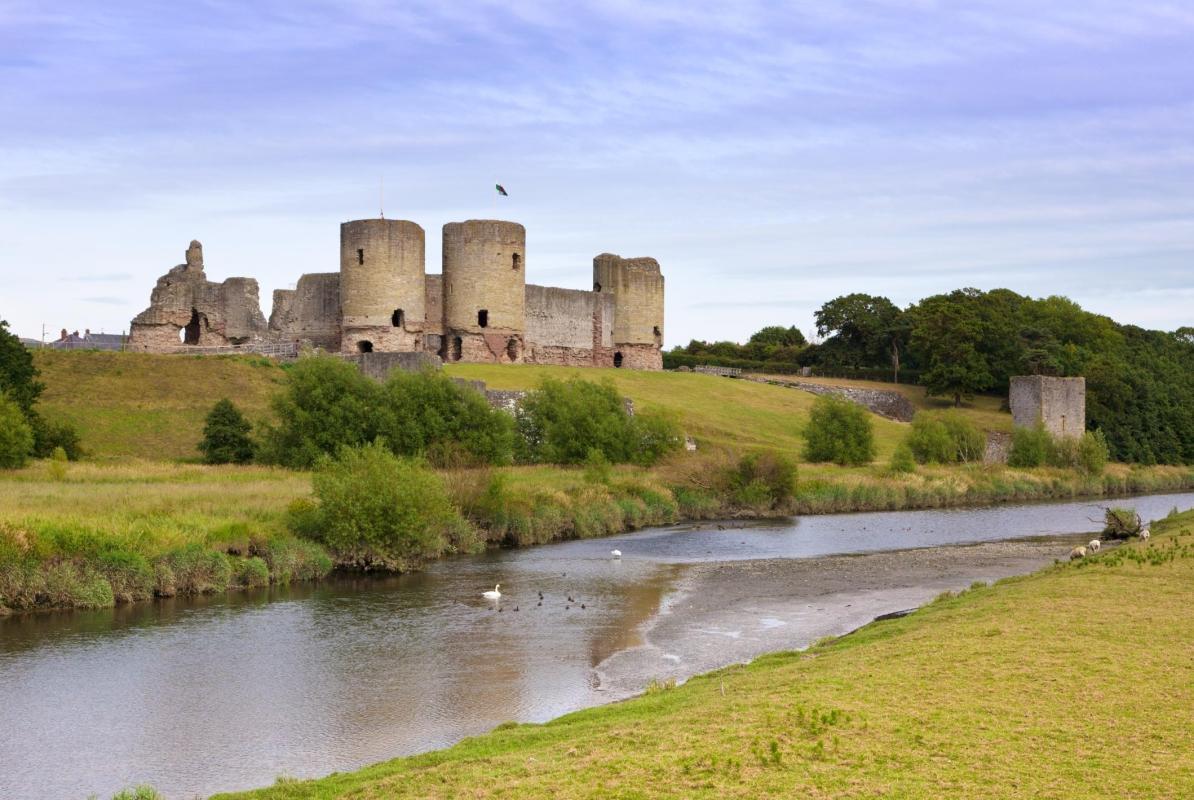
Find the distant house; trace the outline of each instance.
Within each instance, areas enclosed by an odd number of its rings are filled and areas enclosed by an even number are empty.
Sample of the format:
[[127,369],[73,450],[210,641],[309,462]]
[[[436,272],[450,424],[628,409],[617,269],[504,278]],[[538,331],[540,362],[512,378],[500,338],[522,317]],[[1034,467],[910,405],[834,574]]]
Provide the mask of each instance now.
[[63,328],[59,339],[47,344],[48,347],[56,349],[111,350],[119,351],[124,349],[126,337],[119,334],[92,333],[89,329],[85,329],[82,335],[77,331],[69,333]]

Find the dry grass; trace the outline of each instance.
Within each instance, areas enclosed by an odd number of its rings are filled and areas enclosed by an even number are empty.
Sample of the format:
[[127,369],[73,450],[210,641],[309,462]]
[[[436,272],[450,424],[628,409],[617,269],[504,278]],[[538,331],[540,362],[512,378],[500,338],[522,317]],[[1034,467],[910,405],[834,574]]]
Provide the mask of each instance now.
[[778,653],[615,705],[575,713],[544,725],[509,725],[446,750],[390,761],[353,773],[222,797],[264,800],[328,798],[623,798],[894,797],[907,798],[1182,798],[1194,796],[1194,538],[1194,514],[1156,526],[1151,545],[1126,544],[1147,554],[1138,559],[1098,557],[944,598],[906,618],[882,622],[804,653]]

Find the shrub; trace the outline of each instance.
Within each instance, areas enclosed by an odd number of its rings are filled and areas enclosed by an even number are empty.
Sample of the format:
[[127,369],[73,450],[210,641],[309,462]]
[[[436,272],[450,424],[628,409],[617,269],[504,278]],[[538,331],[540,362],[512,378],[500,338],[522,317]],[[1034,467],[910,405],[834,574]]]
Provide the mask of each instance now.
[[361,373],[354,364],[329,356],[307,356],[300,359],[287,370],[286,388],[271,403],[279,424],[265,428],[262,445],[262,460],[294,468],[311,468],[322,455],[334,455],[341,446],[355,447],[373,441],[377,435],[377,413],[381,406],[381,386]]
[[804,453],[805,460],[816,462],[832,462],[845,466],[867,464],[875,458],[875,447],[872,422],[868,410],[843,398],[824,394],[815,400],[804,433],[806,443]]
[[630,460],[642,466],[651,466],[670,453],[680,450],[684,444],[684,435],[676,414],[670,410],[658,409],[645,409],[632,417],[632,429],[635,433],[635,450]]
[[982,430],[972,421],[955,411],[948,411],[940,415],[940,421],[945,428],[951,442],[953,453],[952,461],[964,463],[981,462],[985,454],[986,444],[986,437]]
[[951,463],[954,449],[953,442],[948,430],[938,416],[919,412],[914,417],[909,431],[904,441],[918,464]]
[[244,464],[252,461],[254,452],[253,443],[249,435],[252,427],[237,407],[229,399],[225,398],[218,401],[207,415],[202,439],[198,447],[204,456],[204,461],[209,464],[222,464],[231,463]]
[[167,555],[168,570],[157,571],[155,575],[156,581],[160,586],[168,574],[171,579],[169,586],[161,587],[183,595],[197,595],[225,591],[232,579],[232,566],[228,556],[222,553],[209,549],[198,543],[194,543]]
[[[264,561],[268,569],[270,582],[284,586],[295,580],[316,580],[325,576],[333,569],[333,563],[331,558],[318,542],[289,537],[273,537],[266,542],[253,544],[252,552]],[[315,510],[315,504],[305,501]]]
[[38,458],[51,458],[56,450],[61,449],[69,461],[77,461],[84,455],[79,433],[75,427],[67,422],[55,422],[46,420],[38,414],[33,414],[30,419],[34,435],[34,455]]
[[596,484],[608,484],[612,477],[612,465],[600,450],[594,448],[589,450],[584,463],[584,475],[587,483]]
[[916,461],[911,448],[907,442],[902,442],[895,448],[890,461],[890,468],[893,473],[910,473],[916,470]]
[[1022,468],[1039,467],[1049,462],[1052,446],[1052,438],[1044,426],[1039,424],[1032,428],[1017,427],[1013,430],[1011,447],[1009,451],[1008,464],[1013,467]]
[[[1065,444],[1063,462],[1056,465],[1075,468],[1088,475],[1102,475],[1110,457],[1108,444],[1101,430],[1083,432],[1081,437],[1074,439],[1064,439]],[[1058,448],[1058,454],[1063,452],[1063,448]]]
[[675,417],[664,412],[649,410],[633,417],[611,381],[593,382],[574,377],[565,381],[545,377],[537,389],[527,395],[516,411],[516,423],[520,438],[517,444],[519,458],[524,461],[580,465],[594,449],[611,463],[633,462],[646,466],[683,445],[683,437]]
[[16,469],[25,466],[34,448],[34,437],[32,429],[18,404],[4,393],[0,391],[0,469]]
[[65,450],[61,447],[56,447],[50,457],[49,470],[50,476],[52,480],[59,482],[63,481],[66,477],[68,459]]
[[442,373],[426,369],[418,372],[393,371],[382,390],[378,418],[377,432],[396,455],[425,455],[440,467],[457,467],[481,464],[507,464],[512,460],[514,444],[514,424],[510,415],[492,407],[481,393],[458,383]]
[[729,492],[735,503],[742,506],[771,509],[777,508],[789,501],[795,493],[797,474],[797,467],[783,455],[766,451],[744,454],[730,471],[728,476]]
[[961,462],[965,463],[981,461],[985,453],[986,437],[982,430],[974,423],[955,411],[950,411],[939,414],[916,413],[905,441],[916,462],[924,464],[939,463],[943,464]]
[[422,463],[396,457],[378,442],[355,448],[344,448],[335,459],[324,462],[314,476],[314,489],[318,504],[317,538],[330,548],[340,563],[365,568],[403,569],[470,541],[467,525],[452,505],[442,480]]

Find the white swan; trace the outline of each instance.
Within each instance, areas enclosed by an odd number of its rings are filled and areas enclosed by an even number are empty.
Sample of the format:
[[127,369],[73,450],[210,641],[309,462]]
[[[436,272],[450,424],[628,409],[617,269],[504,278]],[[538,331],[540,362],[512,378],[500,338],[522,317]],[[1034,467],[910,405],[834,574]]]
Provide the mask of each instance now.
[[487,599],[492,600],[499,600],[502,596],[499,590],[501,584],[495,584],[494,590],[483,592],[482,596]]
[[619,549],[614,549],[609,552],[611,556],[616,559],[622,557],[622,553]]

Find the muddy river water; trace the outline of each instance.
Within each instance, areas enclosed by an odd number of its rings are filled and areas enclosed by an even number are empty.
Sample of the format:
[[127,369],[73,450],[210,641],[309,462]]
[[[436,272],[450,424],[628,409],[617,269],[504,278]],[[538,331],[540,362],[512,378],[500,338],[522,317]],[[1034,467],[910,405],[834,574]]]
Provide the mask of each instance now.
[[[687,525],[447,560],[417,575],[366,579],[337,578],[316,584],[203,599],[158,601],[103,611],[24,615],[0,620],[0,798],[85,798],[148,782],[172,799],[270,784],[280,775],[307,777],[348,770],[394,756],[442,747],[510,720],[533,722],[640,692],[650,679],[687,676],[853,629],[884,613],[915,607],[945,590],[1026,572],[1064,556],[1099,526],[1097,502],[1079,502],[970,509],[819,516],[766,524]],[[1194,506],[1194,494],[1171,494],[1115,502],[1136,507],[1145,520]],[[480,597],[500,581],[500,605]]]

